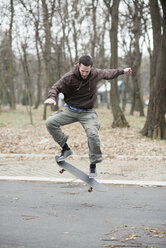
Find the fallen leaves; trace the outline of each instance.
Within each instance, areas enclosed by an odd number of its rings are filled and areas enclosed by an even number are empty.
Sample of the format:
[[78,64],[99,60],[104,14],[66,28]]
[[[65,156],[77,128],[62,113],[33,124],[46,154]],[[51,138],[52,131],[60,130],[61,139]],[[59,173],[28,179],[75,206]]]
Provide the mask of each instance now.
[[160,230],[158,228],[154,228],[153,226],[153,228],[147,227],[145,229],[148,233],[149,236],[157,238],[164,238],[166,235],[166,231]]
[[[112,130],[111,127],[103,128],[99,131],[101,141],[101,145],[104,156],[111,159],[118,156],[127,156],[124,159],[128,160],[133,159],[139,160],[139,158],[149,160],[155,156],[159,157],[160,156],[162,160],[166,160],[166,156],[165,143],[161,141],[153,141],[141,136],[138,131],[132,128],[130,129],[119,129],[119,128]],[[54,141],[47,131],[44,125],[39,126],[29,126],[25,128],[5,127],[1,128],[0,139],[0,153],[9,153],[26,154],[24,153],[54,154],[56,150],[59,152],[60,148]],[[78,122],[73,124],[63,127],[63,132],[70,135],[68,142],[70,146],[75,154],[88,154],[88,149],[87,138],[85,132]]]
[[39,218],[39,216],[26,215],[22,215],[23,220],[27,221]]
[[166,231],[161,229],[157,227],[136,227],[125,225],[119,225],[121,226],[116,226],[114,229],[109,232],[105,233],[106,238],[102,238],[101,240],[106,243],[103,243],[103,247],[110,247],[114,248],[119,247],[144,247],[148,247],[147,244],[144,244],[143,241],[145,238],[142,240],[142,237],[148,236],[148,241],[149,239],[150,244],[155,244],[155,239],[158,238],[166,238]]
[[134,240],[138,237],[134,234],[133,234],[131,235],[130,235],[126,238],[125,239],[126,241],[133,240]]

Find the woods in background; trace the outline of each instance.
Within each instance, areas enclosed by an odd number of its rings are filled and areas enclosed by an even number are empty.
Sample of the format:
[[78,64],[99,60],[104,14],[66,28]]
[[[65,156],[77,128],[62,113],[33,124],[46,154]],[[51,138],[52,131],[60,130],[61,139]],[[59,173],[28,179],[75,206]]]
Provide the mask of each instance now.
[[[145,125],[142,131],[143,135],[153,138],[166,139],[166,120],[165,120],[166,108],[166,1],[162,0],[151,0],[147,1],[137,0],[89,0],[85,1],[73,0],[28,0],[2,0],[0,4],[1,11],[0,18],[0,106],[9,105],[11,110],[16,108],[16,104],[23,104],[27,106],[28,112],[31,118],[31,123],[33,123],[31,107],[37,108],[43,102],[47,95],[49,87],[60,78],[65,73],[70,70],[81,55],[86,54],[91,55],[94,61],[95,67],[104,68],[115,68],[132,67],[133,71],[132,78],[128,81],[124,78],[126,88],[124,92],[128,91],[130,96],[131,105],[130,114],[134,115],[134,111],[138,111],[140,116],[144,116],[144,97],[149,95],[149,103],[147,117]],[[121,109],[117,83],[115,80],[112,84],[110,96],[110,103],[114,119],[112,127],[122,127],[129,126],[124,114],[125,102]],[[47,110],[45,105],[43,113],[43,119],[46,119]],[[150,70],[147,61],[149,56],[149,60]]]

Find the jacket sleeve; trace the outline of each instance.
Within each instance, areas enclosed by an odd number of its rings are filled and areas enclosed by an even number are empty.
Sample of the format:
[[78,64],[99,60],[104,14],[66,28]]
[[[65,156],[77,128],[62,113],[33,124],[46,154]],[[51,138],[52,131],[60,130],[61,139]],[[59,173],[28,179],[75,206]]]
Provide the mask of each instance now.
[[66,83],[66,78],[65,76],[63,77],[54,84],[50,89],[48,93],[48,98],[53,98],[51,99],[57,100],[59,93],[63,93],[65,91]]
[[106,80],[110,80],[115,78],[119,76],[120,75],[124,74],[124,70],[114,69],[97,69],[98,73],[98,76],[99,80],[105,79]]

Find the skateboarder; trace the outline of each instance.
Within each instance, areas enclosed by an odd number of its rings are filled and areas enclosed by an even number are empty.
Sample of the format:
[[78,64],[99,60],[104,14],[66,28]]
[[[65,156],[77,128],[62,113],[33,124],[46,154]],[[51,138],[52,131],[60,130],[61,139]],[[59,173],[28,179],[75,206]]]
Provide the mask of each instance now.
[[72,154],[72,152],[67,143],[68,136],[63,133],[60,127],[64,125],[76,122],[80,122],[86,133],[88,141],[89,152],[90,166],[90,170],[89,177],[92,178],[97,176],[96,168],[96,164],[102,161],[102,153],[100,147],[100,141],[98,133],[99,127],[100,127],[97,115],[94,107],[97,97],[97,83],[103,79],[110,80],[119,76],[123,74],[131,75],[131,68],[126,68],[122,70],[114,69],[98,69],[93,67],[93,62],[91,56],[85,55],[80,57],[78,63],[74,64],[73,70],[67,73],[58,81],[53,85],[49,91],[48,97],[43,104],[51,104],[56,105],[56,101],[59,93],[63,93],[66,107],[64,111],[58,111],[54,113],[47,119],[46,124],[47,129],[54,139],[60,146],[62,149],[61,154],[58,161],[63,161]]

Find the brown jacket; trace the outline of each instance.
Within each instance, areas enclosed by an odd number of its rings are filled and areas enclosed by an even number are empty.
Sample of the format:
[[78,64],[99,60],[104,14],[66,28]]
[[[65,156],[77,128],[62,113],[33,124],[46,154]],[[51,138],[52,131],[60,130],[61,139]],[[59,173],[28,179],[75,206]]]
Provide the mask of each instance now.
[[79,70],[79,66],[77,63],[73,68],[73,70],[67,73],[58,81],[53,85],[49,91],[48,98],[53,98],[55,101],[57,98],[59,93],[63,93],[64,95],[64,101],[70,106],[82,109],[89,109],[93,108],[97,98],[97,83],[101,80],[106,79],[104,80],[109,80],[117,77],[122,74],[124,74],[124,70],[112,69],[100,69],[94,68],[92,67],[91,71],[87,79],[83,80],[80,74]]

